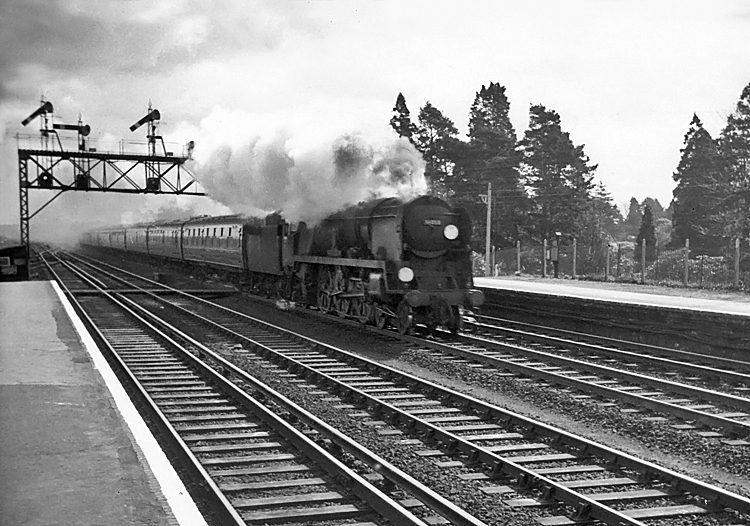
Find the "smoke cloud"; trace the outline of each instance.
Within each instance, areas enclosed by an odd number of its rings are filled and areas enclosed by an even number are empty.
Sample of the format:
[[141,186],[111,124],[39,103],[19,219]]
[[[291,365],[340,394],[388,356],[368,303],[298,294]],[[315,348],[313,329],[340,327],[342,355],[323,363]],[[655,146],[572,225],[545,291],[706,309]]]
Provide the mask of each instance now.
[[357,134],[342,135],[328,145],[302,150],[293,147],[294,141],[286,134],[277,134],[267,141],[257,137],[240,147],[223,146],[219,148],[203,162],[194,167],[196,177],[212,198],[237,212],[256,216],[275,211],[281,212],[288,221],[304,221],[311,225],[337,211],[365,200],[383,197],[401,197],[406,199],[425,193],[428,189],[424,174],[425,164],[420,154],[406,138],[392,138],[379,146],[373,145]]

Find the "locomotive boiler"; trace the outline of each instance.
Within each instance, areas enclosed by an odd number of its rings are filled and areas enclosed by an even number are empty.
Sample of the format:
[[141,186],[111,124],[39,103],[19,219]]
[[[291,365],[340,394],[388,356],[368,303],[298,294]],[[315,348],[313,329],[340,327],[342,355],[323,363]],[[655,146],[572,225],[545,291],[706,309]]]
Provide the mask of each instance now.
[[298,248],[295,258],[295,275],[306,291],[314,284],[317,304],[321,310],[370,321],[380,328],[393,321],[402,333],[408,332],[418,323],[430,327],[443,326],[455,332],[460,329],[464,310],[476,310],[483,301],[483,292],[473,289],[470,247],[471,221],[465,209],[451,207],[443,200],[430,196],[422,196],[406,202],[396,198],[388,198],[364,203],[333,215],[307,233],[304,228],[299,231]]

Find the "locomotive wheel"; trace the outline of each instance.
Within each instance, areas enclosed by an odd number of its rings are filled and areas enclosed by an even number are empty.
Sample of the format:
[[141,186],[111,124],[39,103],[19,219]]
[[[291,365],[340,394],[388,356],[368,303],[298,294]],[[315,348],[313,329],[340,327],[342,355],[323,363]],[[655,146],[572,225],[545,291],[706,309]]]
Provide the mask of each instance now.
[[330,313],[332,306],[332,301],[330,297],[326,291],[321,291],[318,295],[318,306],[322,313]]
[[459,331],[463,329],[463,320],[460,307],[456,306],[452,306],[450,309],[450,318],[448,324],[448,329],[450,330],[451,334],[456,335]]
[[325,271],[318,274],[317,297],[318,308],[324,313],[330,312],[333,303],[330,294],[330,272]]
[[348,315],[350,304],[350,300],[347,298],[343,298],[339,297],[334,300],[335,309],[338,315],[343,318],[347,317]]
[[376,305],[374,305],[373,321],[375,326],[380,329],[384,329],[388,326],[389,320],[388,316],[381,308]]
[[358,309],[356,316],[361,323],[366,324],[371,320],[372,320],[375,314],[375,306],[371,303],[361,298],[357,303]]
[[410,335],[413,331],[414,320],[413,309],[407,302],[402,300],[397,309],[397,327],[400,334],[405,335]]

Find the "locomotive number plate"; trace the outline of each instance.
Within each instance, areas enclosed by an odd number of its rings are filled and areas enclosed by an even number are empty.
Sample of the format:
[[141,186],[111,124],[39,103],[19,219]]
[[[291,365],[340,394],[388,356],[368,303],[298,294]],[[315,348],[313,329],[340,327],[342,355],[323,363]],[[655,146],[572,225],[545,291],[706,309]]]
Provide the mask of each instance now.
[[441,224],[441,220],[437,219],[425,219],[424,222],[425,225],[430,226],[440,226]]

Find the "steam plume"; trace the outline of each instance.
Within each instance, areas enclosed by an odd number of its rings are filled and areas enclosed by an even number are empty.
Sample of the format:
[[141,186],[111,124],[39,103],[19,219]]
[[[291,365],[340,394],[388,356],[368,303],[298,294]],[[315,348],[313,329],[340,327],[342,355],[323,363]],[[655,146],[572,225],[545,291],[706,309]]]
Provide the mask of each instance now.
[[195,169],[195,175],[213,199],[229,207],[235,212],[256,215],[278,210],[287,220],[314,223],[328,215],[364,200],[381,197],[397,197],[409,198],[426,192],[425,165],[420,154],[406,138],[395,138],[381,147],[373,147],[358,134],[342,135],[329,146],[305,151],[293,150],[291,138],[280,134],[267,141],[256,138],[240,148],[221,147]]

